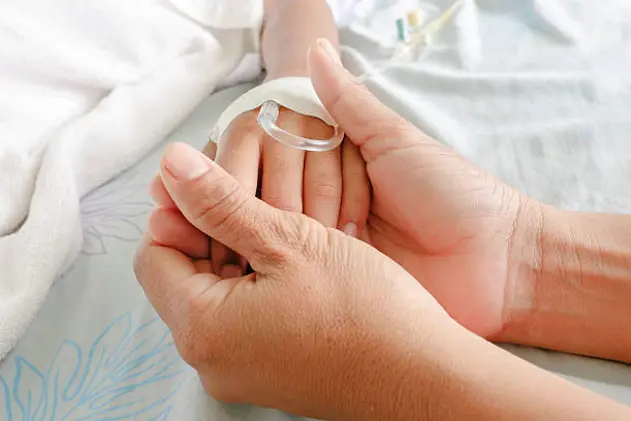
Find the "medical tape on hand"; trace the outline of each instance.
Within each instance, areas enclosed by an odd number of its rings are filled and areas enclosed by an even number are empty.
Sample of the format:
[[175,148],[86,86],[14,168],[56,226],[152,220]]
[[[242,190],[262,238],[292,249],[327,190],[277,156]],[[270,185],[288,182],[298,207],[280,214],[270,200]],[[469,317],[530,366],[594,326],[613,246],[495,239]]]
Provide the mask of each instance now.
[[[303,77],[285,77],[267,82],[245,93],[231,104],[220,116],[211,134],[211,140],[217,144],[232,121],[244,112],[250,111],[262,106],[258,121],[261,126],[270,136],[283,143],[296,148],[311,151],[321,151],[334,149],[341,143],[343,136],[334,120],[325,108],[317,95],[309,78]],[[332,138],[327,140],[307,139],[284,131],[274,125],[278,111],[279,104],[299,114],[318,118],[333,128],[335,132]],[[273,103],[277,104],[275,109]],[[270,121],[272,126],[270,131]]]

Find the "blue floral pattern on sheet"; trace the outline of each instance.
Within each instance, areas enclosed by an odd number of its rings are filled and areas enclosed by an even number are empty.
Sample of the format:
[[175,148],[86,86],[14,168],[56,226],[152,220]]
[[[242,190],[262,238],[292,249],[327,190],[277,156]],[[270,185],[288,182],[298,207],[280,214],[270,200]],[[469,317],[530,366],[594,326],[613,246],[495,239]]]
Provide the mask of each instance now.
[[22,356],[15,356],[9,363],[14,363],[14,374],[12,378],[0,376],[0,418],[5,421],[81,421],[134,420],[155,421],[167,419],[171,408],[170,400],[177,392],[184,380],[188,371],[178,355],[168,330],[158,318],[139,326],[133,326],[131,315],[126,313],[115,320],[102,331],[88,349],[83,349],[77,342],[70,340],[63,341],[48,368],[37,367]]
[[81,204],[82,221],[84,237],[82,252],[89,255],[107,254],[107,240],[114,240],[130,242],[135,242],[140,239],[143,231],[141,225],[152,208],[152,204],[146,197],[147,184],[135,181],[136,172],[128,172],[112,180],[106,184],[96,189],[82,199]]

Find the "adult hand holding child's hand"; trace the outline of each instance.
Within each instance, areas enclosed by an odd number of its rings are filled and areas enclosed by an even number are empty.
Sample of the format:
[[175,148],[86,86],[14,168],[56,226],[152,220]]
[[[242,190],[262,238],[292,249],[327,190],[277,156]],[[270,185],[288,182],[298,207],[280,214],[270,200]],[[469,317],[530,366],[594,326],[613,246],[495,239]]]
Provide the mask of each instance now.
[[[403,373],[413,365],[421,367],[427,388],[433,383],[440,349],[432,345],[438,336],[458,328],[437,303],[405,270],[370,246],[305,216],[275,209],[251,195],[231,176],[201,153],[181,143],[169,146],[162,163],[161,177],[171,197],[186,219],[201,232],[229,247],[248,259],[255,273],[246,276],[222,278],[214,274],[209,260],[193,258],[180,250],[157,244],[149,237],[138,252],[136,263],[137,275],[152,304],[170,328],[182,357],[198,371],[205,387],[212,396],[228,402],[246,402],[329,419],[351,419],[384,418],[389,404],[380,409],[365,403],[396,395],[406,381],[416,390],[418,377],[402,381],[392,373]],[[371,390],[364,386],[379,384]]]
[[[511,356],[456,324],[447,313],[473,332],[488,336],[500,334],[519,305],[531,305],[515,298],[528,298],[538,251],[536,239],[543,207],[495,180],[426,136],[379,103],[340,66],[329,60],[321,45],[311,55],[314,85],[325,105],[363,155],[374,190],[370,219],[359,236],[389,255],[304,215],[278,210],[253,196],[238,181],[200,152],[181,144],[170,146],[162,162],[161,179],[153,193],[161,207],[154,212],[148,235],[136,258],[136,273],[151,302],[171,330],[182,358],[197,370],[208,393],[222,401],[250,403],[332,421],[468,419],[628,419],[627,410]],[[240,277],[240,269],[220,277],[214,274],[208,238],[220,242],[248,260],[254,272]],[[168,214],[174,223],[161,225],[155,216]],[[407,267],[411,275],[390,258]]]
[[[373,190],[367,224],[358,226],[358,236],[403,266],[428,289],[457,321],[474,332],[489,337],[500,334],[516,311],[528,311],[529,304],[521,296],[533,290],[542,209],[540,205],[482,171],[455,153],[426,135],[379,102],[328,54],[326,48],[316,48],[311,55],[312,80],[319,96],[329,111],[348,136],[347,142],[355,144],[365,160],[368,174]],[[179,214],[161,180],[157,179],[153,188],[154,196],[164,209],[155,213],[151,225],[158,241],[189,251],[190,255],[201,258],[210,256],[216,263],[218,251],[222,259],[227,249],[216,246],[209,250],[207,236],[195,229]],[[229,265],[227,274],[240,274],[240,268]],[[369,197],[362,193],[358,196],[361,202]],[[214,264],[214,270],[219,273],[220,266]],[[319,181],[325,183],[330,179],[324,177]],[[215,150],[205,152],[212,156]]]
[[451,150],[429,137],[377,100],[332,58],[327,60],[325,49],[317,49],[311,56],[312,79],[317,92],[328,110],[362,154],[373,190],[368,223],[361,237],[403,266],[427,288],[456,320],[469,329],[483,336],[494,336],[503,330],[507,321],[511,319],[514,305],[527,312],[529,304],[520,297],[533,290],[534,274],[536,263],[541,206],[478,168]]
[[[281,210],[303,213],[329,227],[343,229],[350,223],[353,228],[364,225],[367,217],[370,197],[370,189],[365,172],[365,165],[355,146],[348,142],[333,150],[324,152],[307,152],[287,146],[268,136],[259,126],[256,120],[259,108],[242,114],[233,121],[217,146],[207,145],[204,152],[240,182],[246,192]],[[332,136],[332,128],[317,118],[303,115],[281,107],[278,120],[278,126],[296,135],[313,139],[325,139]],[[213,267],[219,274],[224,267],[239,265],[243,271],[246,267],[245,259],[215,240],[211,246]]]

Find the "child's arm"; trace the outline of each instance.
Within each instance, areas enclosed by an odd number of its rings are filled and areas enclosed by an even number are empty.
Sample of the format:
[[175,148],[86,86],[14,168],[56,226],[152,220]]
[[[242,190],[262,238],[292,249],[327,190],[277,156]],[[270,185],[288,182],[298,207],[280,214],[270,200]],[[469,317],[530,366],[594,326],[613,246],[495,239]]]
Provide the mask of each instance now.
[[[268,137],[256,123],[257,109],[241,115],[230,124],[216,151],[216,161],[248,190],[272,206],[288,211],[303,213],[332,228],[339,228],[352,235],[360,235],[367,219],[370,203],[370,186],[366,172],[366,166],[357,149],[349,142],[330,152],[306,152],[288,147]],[[337,28],[326,0],[264,0],[265,13],[261,39],[261,53],[267,73],[267,80],[295,76],[309,77],[308,50],[320,38],[328,39],[333,45],[333,50],[338,48]],[[317,139],[327,138],[332,135],[332,129],[319,119],[302,115],[281,107],[278,124],[281,128],[300,136]],[[212,242],[211,253],[214,270],[219,274],[224,270],[232,271],[246,268],[243,259],[217,242]],[[214,155],[214,144],[210,144],[204,151],[210,156]]]
[[338,40],[337,29],[330,10],[325,0],[265,0],[265,19],[262,34],[262,55],[269,79],[287,76],[308,76],[307,53],[309,47],[319,38],[327,38],[334,46],[338,47]]

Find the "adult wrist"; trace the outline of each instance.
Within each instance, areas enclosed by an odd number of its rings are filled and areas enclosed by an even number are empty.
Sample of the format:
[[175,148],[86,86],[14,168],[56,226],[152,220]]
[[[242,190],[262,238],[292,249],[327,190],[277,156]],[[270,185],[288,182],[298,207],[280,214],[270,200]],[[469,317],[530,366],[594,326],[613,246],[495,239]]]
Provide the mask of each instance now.
[[[543,211],[536,250],[539,257],[532,265],[530,288],[523,288],[521,300],[514,300],[510,313],[510,318],[498,340],[584,355],[630,362],[631,358],[631,338],[627,333],[631,328],[631,236],[631,217],[626,215],[612,215],[574,212],[548,207],[542,207]],[[514,305],[520,301],[522,306]]]
[[537,304],[536,299],[537,285],[541,276],[541,272],[543,257],[543,248],[547,214],[553,210],[541,203],[521,195],[518,213],[514,222],[509,244],[503,315],[503,330],[487,339],[497,342],[515,342],[519,343],[522,339],[524,325],[528,324]]
[[466,353],[466,349],[452,346],[467,343],[460,337],[472,335],[441,311],[426,315],[411,329],[403,329],[401,325],[394,329],[388,329],[387,334],[374,336],[369,335],[375,343],[364,343],[354,349],[355,361],[346,367],[348,372],[343,375],[345,381],[337,382],[342,389],[336,388],[327,400],[334,404],[330,406],[335,409],[325,418],[333,421],[372,421],[376,420],[403,421],[433,421],[439,409],[450,403],[442,401],[443,380],[446,368],[451,364],[451,359],[455,354]]
[[[384,420],[395,421],[474,420],[508,419],[535,420],[545,419],[554,420],[579,419],[589,420],[601,417],[612,420],[628,419],[629,410],[602,397],[580,388],[552,374],[532,365],[484,340],[450,320],[438,326],[429,337],[425,336],[414,347],[378,355],[386,358],[378,359],[379,363],[369,367],[369,375],[360,379],[359,383],[346,384],[345,390],[350,391],[352,399],[348,398],[346,408],[351,410],[329,418],[333,421],[373,421]],[[554,395],[556,399],[545,399]]]

